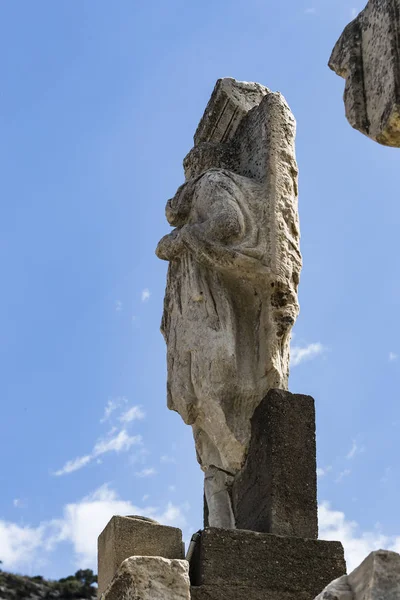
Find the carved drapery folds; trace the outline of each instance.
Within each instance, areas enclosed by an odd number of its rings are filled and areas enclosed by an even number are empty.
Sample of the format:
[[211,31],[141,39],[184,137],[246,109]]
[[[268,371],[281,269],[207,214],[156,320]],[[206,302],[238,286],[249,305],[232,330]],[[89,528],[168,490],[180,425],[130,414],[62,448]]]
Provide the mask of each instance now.
[[[298,314],[297,290],[301,267],[297,197],[297,168],[294,149],[295,121],[283,97],[258,84],[238,82],[231,78],[218,81],[195,135],[195,146],[184,161],[186,180],[166,206],[167,219],[175,229],[158,243],[157,256],[170,262],[166,290],[162,328],[167,345],[168,383],[168,407],[179,412],[187,424],[192,425],[198,458],[215,497],[215,486],[229,487],[229,477],[236,474],[243,465],[250,436],[250,420],[257,405],[271,388],[287,389],[288,379],[290,332]],[[215,469],[227,476],[214,478]]]

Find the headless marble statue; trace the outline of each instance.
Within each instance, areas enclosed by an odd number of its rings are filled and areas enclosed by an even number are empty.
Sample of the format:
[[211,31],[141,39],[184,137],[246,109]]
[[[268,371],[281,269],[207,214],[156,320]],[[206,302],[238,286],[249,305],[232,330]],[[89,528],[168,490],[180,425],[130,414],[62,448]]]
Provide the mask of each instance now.
[[298,313],[297,290],[301,266],[297,204],[297,169],[294,152],[295,121],[283,97],[259,85],[224,79],[218,81],[195,136],[195,146],[184,161],[186,181],[166,206],[167,221],[176,228],[158,243],[157,257],[170,261],[161,330],[167,343],[168,384],[168,407],[180,413],[185,423],[192,425],[198,460],[205,473],[205,490],[210,526],[229,528],[236,527],[229,490],[233,479],[243,466],[250,439],[250,420],[255,409],[271,388],[287,389],[289,362],[290,332]]

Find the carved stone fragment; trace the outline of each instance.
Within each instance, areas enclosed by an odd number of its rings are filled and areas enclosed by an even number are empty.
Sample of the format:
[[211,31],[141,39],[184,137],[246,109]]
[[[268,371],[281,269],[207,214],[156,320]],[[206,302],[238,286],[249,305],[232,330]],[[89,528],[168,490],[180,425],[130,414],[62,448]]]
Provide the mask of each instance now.
[[195,146],[184,161],[185,182],[166,206],[167,220],[175,229],[160,241],[157,248],[159,258],[170,261],[161,330],[167,342],[168,389],[168,408],[179,412],[185,422],[192,426],[198,459],[206,475],[205,486],[210,526],[234,527],[229,488],[233,477],[243,466],[251,435],[250,420],[258,404],[272,388],[288,389],[290,332],[298,314],[297,290],[301,267],[297,197],[297,168],[294,149],[295,120],[283,97],[257,84],[226,79],[218,81],[195,136]]
[[353,127],[379,143],[400,148],[400,0],[369,0],[365,9],[347,26],[336,44],[329,61],[329,67],[346,80],[344,99],[347,119]]
[[188,571],[188,563],[184,560],[172,560],[159,557],[133,556],[124,560],[110,584],[101,596],[101,600],[190,600],[190,585]]
[[350,574],[335,580],[324,589],[314,600],[398,600],[400,597],[400,555],[395,552],[384,550],[379,550],[372,553]]

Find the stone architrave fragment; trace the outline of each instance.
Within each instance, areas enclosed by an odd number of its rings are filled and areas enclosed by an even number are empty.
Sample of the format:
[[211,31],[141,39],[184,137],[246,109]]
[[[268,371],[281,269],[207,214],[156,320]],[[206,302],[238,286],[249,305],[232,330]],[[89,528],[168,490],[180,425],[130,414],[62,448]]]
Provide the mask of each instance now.
[[346,575],[334,581],[330,584],[317,596],[315,600],[399,600],[400,596],[400,555],[394,552],[383,550],[378,550],[370,554],[352,573],[347,576]]
[[318,535],[316,464],[315,412],[313,398],[280,390],[271,390],[256,409],[251,421],[252,426],[250,446],[244,467],[234,480],[232,496],[237,528],[273,534],[317,539]]
[[110,584],[101,596],[101,600],[190,600],[190,586],[187,560],[171,560],[160,557],[133,556],[124,560]]
[[161,328],[167,343],[168,407],[180,413],[186,424],[192,425],[198,459],[205,474],[205,487],[210,525],[233,528],[235,523],[229,492],[234,477],[243,466],[251,435],[250,421],[255,409],[271,388],[288,389],[290,334],[299,311],[297,295],[301,266],[297,196],[297,167],[294,148],[295,120],[284,98],[259,84],[223,79],[218,81],[195,135],[195,146],[184,160],[185,182],[167,204],[166,213],[169,223],[176,228],[159,242],[156,255],[170,262]]
[[353,127],[377,142],[387,146],[400,147],[400,0],[369,0],[365,9],[347,26],[336,44],[329,61],[329,67],[346,80],[344,99],[347,119]]
[[131,517],[113,516],[98,538],[98,592],[99,596],[107,587],[124,560],[132,556],[156,556],[171,559],[184,559],[184,553],[181,530],[174,527],[164,526],[152,520],[139,517]]
[[190,576],[192,588],[192,600],[313,600],[320,589],[333,578],[343,575],[346,570],[343,548],[339,542],[334,542],[286,537],[241,530],[225,530],[209,528],[202,531],[190,564]]

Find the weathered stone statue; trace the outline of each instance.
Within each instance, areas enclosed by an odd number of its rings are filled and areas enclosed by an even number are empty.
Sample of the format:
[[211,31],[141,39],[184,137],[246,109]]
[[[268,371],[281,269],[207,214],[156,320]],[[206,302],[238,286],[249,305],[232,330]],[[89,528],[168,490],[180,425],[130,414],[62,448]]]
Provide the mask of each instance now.
[[195,146],[184,160],[185,182],[166,206],[167,221],[175,228],[158,243],[157,256],[170,262],[167,282],[162,329],[167,345],[168,383],[168,407],[178,412],[193,429],[198,460],[205,473],[205,492],[211,526],[234,528],[235,522],[229,490],[233,477],[242,469],[250,440],[250,421],[255,409],[271,388],[287,389],[288,380],[290,333],[298,313],[297,290],[301,266],[297,201],[297,168],[294,149],[295,120],[283,97],[258,84],[223,79],[218,81],[194,138]]
[[384,145],[400,147],[400,0],[369,0],[366,7],[345,29],[335,46],[329,62],[329,67],[346,80],[344,99],[347,119],[352,126],[372,139]]

